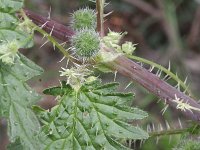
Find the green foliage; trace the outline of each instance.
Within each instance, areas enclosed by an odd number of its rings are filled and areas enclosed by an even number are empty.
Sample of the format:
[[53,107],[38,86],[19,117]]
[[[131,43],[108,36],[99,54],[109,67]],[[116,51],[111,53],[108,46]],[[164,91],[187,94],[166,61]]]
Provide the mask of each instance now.
[[80,9],[76,11],[72,14],[71,26],[73,30],[78,31],[76,30],[89,29],[95,29],[96,27],[96,12],[94,10],[87,8],[83,9]]
[[95,32],[95,30],[84,29],[77,32],[76,33],[72,38],[72,47],[75,52],[76,56],[78,56],[80,58],[89,58],[93,56],[95,56],[100,49],[100,39],[98,33]]
[[22,55],[19,55],[19,58],[17,58],[14,65],[6,65],[1,62],[0,65],[0,117],[4,117],[7,118],[8,124],[8,131],[9,137],[11,142],[14,142],[19,137],[24,147],[29,148],[33,148],[31,149],[37,148],[38,144],[37,143],[37,137],[36,139],[37,132],[40,126],[38,121],[34,114],[30,108],[30,106],[34,103],[40,98],[39,95],[34,92],[25,82],[29,79],[37,75],[40,75],[42,71],[41,69],[29,60]]
[[[39,149],[39,142],[36,136],[40,126],[38,121],[36,117],[30,108],[30,106],[38,100],[41,97],[33,91],[25,82],[35,76],[42,74],[42,69],[22,55],[18,53],[18,48],[27,48],[33,45],[32,39],[32,35],[25,32],[18,26],[20,21],[16,18],[15,13],[17,11],[24,5],[22,0],[15,1],[11,0],[1,0],[0,3],[0,117],[6,118],[8,122],[8,133],[11,143],[14,143],[15,141],[25,149]],[[9,149],[16,149],[16,147],[11,145]]]
[[4,1],[0,1],[0,45],[0,60],[7,64],[11,64],[14,63],[14,59],[16,58],[18,49],[21,48],[27,48],[32,46],[33,44],[32,39],[32,35],[22,31],[24,30],[17,25],[19,25],[19,21],[16,17],[14,13],[18,10],[23,6],[23,2],[22,0],[16,1],[6,0],[2,0]]
[[8,145],[7,149],[10,150],[24,150],[24,148],[22,144],[21,143],[20,139],[18,139],[20,138],[16,139],[15,143],[12,143]]
[[193,126],[188,129],[188,130],[191,134],[196,135],[200,134],[200,125],[198,124],[193,123],[195,124],[191,125]]
[[200,144],[199,140],[191,139],[185,139],[183,140],[178,144],[176,148],[173,148],[173,150],[199,150],[200,148]]
[[147,113],[137,108],[131,108],[126,105],[131,102],[133,98],[133,94],[129,93],[128,94],[116,93],[115,90],[118,85],[117,83],[111,83],[103,85],[96,81],[89,84],[84,84],[78,92],[72,89],[72,87],[64,82],[63,82],[61,87],[55,87],[48,89],[43,92],[47,94],[60,96],[58,100],[59,104],[53,108],[52,108],[51,112],[47,111],[37,108],[35,109],[43,125],[44,125],[40,134],[41,136],[41,140],[45,145],[44,149],[48,150],[51,149],[56,149],[60,150],[69,149],[94,149],[98,150],[103,148],[104,149],[122,150],[123,149],[128,149],[122,145],[120,141],[124,141],[127,139],[148,139],[148,134],[144,131],[138,127],[135,127],[125,122],[135,120],[139,120],[147,117]]
[[14,13],[22,8],[24,0],[1,0],[0,3],[0,8],[1,12],[9,13],[10,14]]
[[[90,76],[92,71],[87,68],[92,66],[91,64],[81,65],[75,65],[77,68],[66,69],[62,67],[61,76],[67,77],[67,84],[64,80],[60,86],[51,88],[45,90],[43,94],[57,96],[58,104],[49,111],[33,105],[40,99],[40,96],[25,83],[33,77],[41,74],[43,70],[17,51],[21,48],[30,48],[33,44],[33,31],[36,30],[40,32],[52,42],[54,46],[58,47],[65,57],[70,57],[64,47],[58,43],[48,34],[29,20],[25,15],[21,9],[23,5],[23,0],[0,0],[0,117],[7,119],[8,125],[8,133],[10,141],[9,150],[44,150],[86,149],[97,150],[101,149],[116,150],[127,149],[126,144],[127,140],[143,140],[149,137],[148,133],[143,130],[139,127],[131,124],[135,120],[140,120],[147,117],[147,113],[137,108],[130,107],[134,95],[131,93],[115,93],[118,83],[114,83],[102,84],[95,76]],[[72,16],[72,22],[71,26],[76,32],[71,41],[71,48],[78,58],[88,59],[97,55],[95,60],[98,64],[95,67],[105,72],[112,71],[103,64],[115,60],[118,56],[125,55],[136,60],[135,56],[131,56],[135,49],[135,44],[129,42],[119,45],[119,40],[123,37],[122,33],[111,32],[100,40],[99,34],[95,31],[97,24],[96,11],[86,8],[74,12]],[[183,150],[195,150],[200,149],[199,142],[185,139],[177,146]],[[100,15],[99,22],[103,29],[105,0],[97,0],[97,9]],[[156,67],[173,77],[182,86],[183,83],[167,70],[154,63],[139,58],[140,61]],[[114,48],[118,53],[100,51],[101,41],[103,46]],[[199,125],[188,131],[193,134],[199,134]],[[16,12],[19,12],[19,16],[23,16],[23,20],[16,19]]]
[[139,149],[142,150],[172,150],[172,147],[173,149],[176,144],[177,146],[177,144],[180,140],[180,135],[172,135],[174,136],[166,135],[162,135],[164,136],[155,137],[151,137],[144,143],[143,144],[141,148]]

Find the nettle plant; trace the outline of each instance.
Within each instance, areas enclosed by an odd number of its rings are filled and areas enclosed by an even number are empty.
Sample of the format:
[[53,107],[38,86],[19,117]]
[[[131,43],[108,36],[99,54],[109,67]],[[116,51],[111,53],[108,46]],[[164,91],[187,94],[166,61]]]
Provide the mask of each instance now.
[[[98,150],[102,149],[109,150],[116,150],[129,149],[127,141],[141,141],[146,140],[151,136],[159,136],[163,134],[190,133],[197,134],[199,130],[200,114],[199,104],[189,96],[187,96],[190,92],[185,84],[174,74],[160,65],[142,58],[132,55],[136,48],[136,44],[130,42],[126,42],[119,46],[119,42],[125,34],[111,31],[105,36],[103,30],[105,1],[101,0],[96,1],[97,9],[83,8],[76,11],[71,15],[71,33],[65,26],[64,39],[70,40],[70,48],[67,48],[55,40],[53,36],[62,39],[63,32],[57,28],[56,24],[52,25],[50,20],[38,24],[33,14],[26,10],[22,9],[23,5],[23,0],[1,0],[0,3],[0,117],[7,119],[8,127],[8,133],[10,142],[8,149],[40,150],[85,149]],[[151,92],[155,94],[162,99],[166,105],[164,111],[171,106],[182,112],[192,120],[198,122],[193,127],[176,131],[149,132],[142,129],[141,125],[133,125],[134,120],[140,120],[148,117],[148,113],[136,107],[131,107],[130,105],[134,97],[134,93],[121,93],[116,91],[119,83],[114,82],[103,84],[100,78],[96,76],[94,72],[97,69],[104,72],[118,72],[129,77],[133,80],[138,82]],[[62,52],[64,56],[63,60],[73,64],[70,68],[64,67],[60,69],[60,76],[66,77],[66,80],[61,82],[59,86],[52,87],[44,90],[44,94],[55,96],[58,104],[50,110],[46,110],[34,105],[41,97],[31,88],[27,85],[26,81],[34,77],[42,74],[43,69],[21,54],[18,50],[21,48],[29,48],[33,46],[33,39],[35,31],[37,31],[47,38],[56,48]],[[184,148],[195,148],[200,149],[199,143],[194,140],[187,141],[187,136],[184,136],[181,146]],[[165,80],[171,78],[178,83],[178,90],[166,83]],[[129,58],[149,65],[152,67],[148,70],[128,59]],[[155,76],[152,72],[155,68],[158,69]],[[37,19],[42,19],[39,15]],[[162,80],[158,78],[164,76]]]

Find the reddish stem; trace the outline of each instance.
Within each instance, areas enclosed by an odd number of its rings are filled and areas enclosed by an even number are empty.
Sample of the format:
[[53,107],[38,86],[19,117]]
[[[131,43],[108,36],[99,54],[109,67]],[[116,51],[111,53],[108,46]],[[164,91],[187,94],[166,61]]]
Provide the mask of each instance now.
[[53,20],[45,18],[45,17],[38,15],[35,13],[29,10],[25,9],[24,10],[26,14],[33,22],[34,23],[37,25],[42,27],[44,31],[45,30],[48,33],[52,32],[52,36],[53,36],[59,39],[60,40],[65,42],[70,40],[70,36],[71,38],[74,34],[74,32],[72,30],[61,24],[60,24]]
[[[199,109],[200,110],[200,106],[195,100],[181,92],[175,88],[159,78],[155,75],[139,65],[131,60],[123,56],[118,58],[112,63],[106,64],[109,66],[114,70],[116,70],[123,75],[127,76],[128,77],[137,82],[149,91],[153,93],[159,97],[161,99],[172,107],[176,108],[177,104],[173,101],[175,99],[175,95],[179,98],[185,103],[187,103],[194,107]],[[53,36],[63,41],[69,41],[70,37],[75,33],[73,31],[65,26],[58,23],[52,20],[49,20],[28,10],[24,10],[29,18],[36,24],[40,26],[46,23],[46,25],[42,28],[49,33],[51,32],[53,27],[52,37]],[[188,110],[184,111],[180,111],[190,119],[199,123],[200,123],[200,111],[197,111],[192,110],[192,112]],[[110,48],[106,50],[110,51]]]
[[[147,89],[147,90],[156,95],[170,106],[176,108],[178,104],[174,102],[175,98],[180,98],[181,101],[182,99],[184,103],[186,103],[190,104],[190,106],[197,108],[200,110],[200,105],[195,100],[181,92],[158,77],[144,68],[139,65],[131,60],[130,60],[125,57],[119,57],[116,61],[109,65],[113,68],[116,69],[119,73],[128,77],[135,81]],[[196,111],[192,110],[192,111],[187,110],[185,111],[181,111],[182,113],[190,119],[195,121],[200,122],[200,111]]]

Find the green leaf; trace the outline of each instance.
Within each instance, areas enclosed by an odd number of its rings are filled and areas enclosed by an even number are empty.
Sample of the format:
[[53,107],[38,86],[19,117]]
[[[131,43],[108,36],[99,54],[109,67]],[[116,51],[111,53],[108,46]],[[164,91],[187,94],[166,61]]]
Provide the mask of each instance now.
[[24,0],[0,0],[0,11],[3,12],[9,13],[13,13],[17,11],[22,8]]
[[37,149],[39,145],[37,143],[39,142],[36,136],[40,126],[38,121],[35,115],[30,108],[32,104],[38,101],[41,97],[27,85],[26,82],[29,79],[42,73],[42,69],[29,60],[25,57],[19,53],[19,59],[18,57],[14,65],[6,65],[0,62],[0,117],[4,117],[7,118],[8,124],[8,130],[9,137],[11,142],[15,142],[19,138],[22,144],[25,149]]
[[64,80],[61,84],[61,87],[56,87],[44,90],[43,93],[47,95],[59,96],[63,96],[63,95],[68,93],[69,91],[70,93],[70,89],[71,91],[69,84],[68,86]]
[[33,77],[41,74],[43,70],[32,62],[22,55],[18,53],[18,48],[30,48],[33,44],[33,36],[31,32],[27,33],[23,28],[22,23],[20,27],[20,22],[16,17],[15,13],[21,9],[23,5],[23,0],[0,0],[0,117],[6,118],[8,123],[8,133],[11,144],[9,145],[8,149],[15,149],[33,150],[40,149],[41,144],[38,138],[38,131],[40,127],[39,121],[31,109],[32,104],[36,103],[41,97],[25,83],[25,82]]
[[40,138],[44,145],[43,149],[50,150],[60,150],[69,149],[67,150],[75,149],[77,150],[82,149],[86,149],[97,150],[102,149],[117,150],[128,149],[120,141],[127,139],[147,139],[148,135],[145,131],[138,127],[136,127],[127,123],[129,121],[138,120],[147,117],[147,113],[137,108],[132,108],[126,105],[131,102],[133,98],[133,93],[122,94],[124,93],[115,93],[116,88],[118,84],[116,83],[111,83],[103,85],[100,85],[100,82],[94,82],[90,84],[83,85],[79,91],[79,92],[74,91],[69,85],[63,85],[60,87],[55,87],[45,90],[44,94],[45,93],[58,96],[59,90],[61,94],[59,100],[59,104],[52,108],[51,112],[36,108],[37,113],[43,125],[43,127],[40,134]]
[[19,49],[20,48],[29,48],[33,46],[33,35],[26,32],[23,26],[20,27],[20,22],[17,18],[15,14],[15,12],[19,11],[22,8],[23,4],[23,0],[0,0],[0,45],[7,44],[11,43],[9,42],[17,41]]
[[13,41],[17,41],[21,49],[22,48],[29,48],[33,46],[33,35],[31,35],[27,34],[22,31],[16,29],[12,30],[14,29],[0,29],[0,44],[3,43],[8,43]]
[[16,28],[18,21],[18,19],[13,15],[8,13],[0,12],[0,29],[12,29]]
[[195,123],[193,123],[192,128],[191,126],[188,130],[191,134],[195,135],[196,133],[196,135],[200,134],[200,125]]

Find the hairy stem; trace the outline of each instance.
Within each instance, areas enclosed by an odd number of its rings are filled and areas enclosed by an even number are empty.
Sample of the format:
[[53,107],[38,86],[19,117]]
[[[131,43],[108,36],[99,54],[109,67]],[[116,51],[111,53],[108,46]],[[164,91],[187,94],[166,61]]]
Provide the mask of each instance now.
[[161,65],[158,64],[153,62],[146,59],[144,59],[140,57],[132,55],[127,55],[128,58],[141,62],[146,63],[144,64],[149,64],[151,66],[155,67],[159,69],[165,73],[173,79],[179,84],[180,84],[180,85],[185,91],[186,93],[186,90],[188,94],[192,95],[192,94],[189,90],[188,88],[183,81],[182,81],[173,73],[168,69],[167,69]]
[[[128,77],[137,82],[145,88],[152,93],[156,95],[167,104],[177,109],[177,105],[178,104],[173,101],[179,98],[184,102],[182,103],[187,103],[191,106],[200,109],[200,105],[195,100],[181,92],[158,77],[141,66],[134,62],[123,56],[121,56],[112,63],[108,64],[110,67],[116,70],[123,75]],[[184,110],[186,111],[181,110],[181,112],[189,118],[196,121],[200,122],[200,111],[196,111]]]
[[60,53],[61,51],[65,57],[70,59],[71,58],[69,53],[54,39],[51,35],[47,33],[42,29],[36,25],[34,24],[32,24],[32,25],[36,31],[37,31],[45,37],[47,37],[48,40],[59,49]]
[[[72,57],[71,56],[64,47],[60,45],[52,36],[52,35],[54,31],[54,25],[51,30],[52,31],[48,30],[47,31],[47,32],[44,30],[43,30],[42,26],[46,26],[44,25],[48,22],[44,22],[46,23],[42,25],[41,26],[40,28],[38,23],[38,25],[33,22],[30,21],[30,25],[33,29],[41,34],[49,40],[47,41],[50,41],[52,43],[54,47],[58,48],[60,52],[64,55],[64,57],[68,58],[70,61],[74,62],[78,61]],[[22,9],[21,14],[24,19],[28,19],[24,11]],[[56,34],[59,32],[55,32]],[[48,31],[50,33],[47,33]]]
[[163,136],[167,135],[182,134],[188,132],[188,128],[183,128],[185,129],[181,129],[167,130],[159,131],[151,132],[149,133],[150,137]]
[[[188,103],[189,104],[193,107],[200,109],[200,106],[195,100],[181,92],[175,88],[159,78],[155,75],[150,72],[136,63],[123,56],[117,58],[114,62],[107,64],[109,66],[114,70],[115,70],[124,75],[137,82],[145,88],[152,93],[153,93],[163,100],[163,102],[168,104],[172,107],[176,108],[177,104],[174,102],[175,98],[180,98],[184,103]],[[27,9],[25,12],[34,23],[38,25],[42,25],[48,21],[48,26],[44,26],[43,28],[49,33],[54,26],[54,32],[52,32],[52,36],[54,36],[59,39],[64,41],[69,40],[69,37],[73,35],[73,31],[72,31],[68,28],[53,21],[45,19],[45,18],[35,14],[32,16],[33,13],[30,13]],[[200,111],[194,111],[186,110],[181,112],[190,119],[196,121],[200,123]],[[104,49],[107,51],[112,51],[109,49]]]
[[45,18],[45,17],[38,15],[35,13],[29,10],[25,9],[24,10],[24,11],[26,14],[33,22],[34,23],[38,26],[41,26],[41,29],[45,30],[48,33],[52,32],[52,36],[53,36],[61,40],[61,41],[68,42],[70,39],[72,35],[73,37],[74,33],[72,30],[61,24],[60,24],[53,20]]

